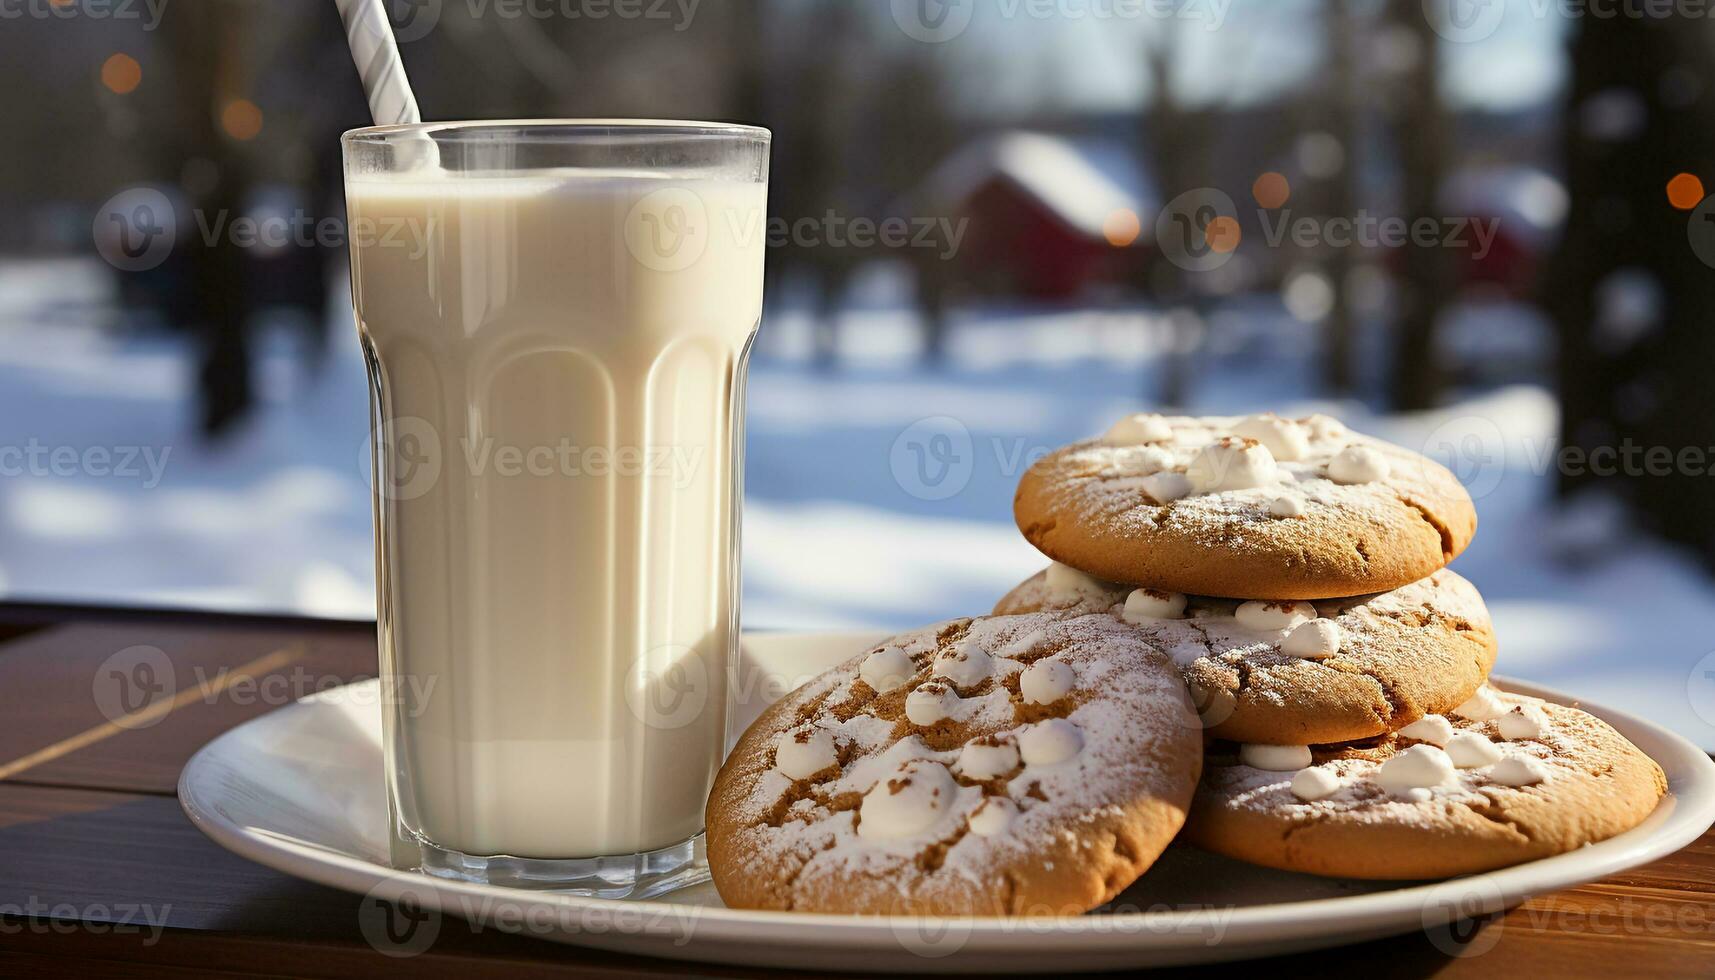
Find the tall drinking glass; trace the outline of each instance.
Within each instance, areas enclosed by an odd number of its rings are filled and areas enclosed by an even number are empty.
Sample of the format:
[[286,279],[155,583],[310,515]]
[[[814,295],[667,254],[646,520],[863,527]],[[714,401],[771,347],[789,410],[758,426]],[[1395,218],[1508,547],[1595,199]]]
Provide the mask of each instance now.
[[639,896],[698,878],[704,804],[724,751],[728,666],[738,641],[738,548],[745,365],[761,312],[769,133],[723,124],[599,120],[443,123],[361,129],[343,137],[355,314],[371,382],[380,655],[386,699],[383,735],[395,865],[471,880]]

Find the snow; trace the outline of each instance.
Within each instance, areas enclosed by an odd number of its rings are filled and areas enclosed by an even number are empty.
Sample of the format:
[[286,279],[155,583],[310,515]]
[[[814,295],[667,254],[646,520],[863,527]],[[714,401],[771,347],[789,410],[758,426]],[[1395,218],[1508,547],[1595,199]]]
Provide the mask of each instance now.
[[[213,447],[195,438],[189,361],[178,337],[111,333],[101,328],[107,298],[96,270],[72,262],[0,265],[0,589],[13,598],[287,611],[344,618],[373,615],[373,564],[366,466],[367,404],[360,359],[339,291],[329,292],[336,325],[327,363],[314,369],[287,334],[269,331],[261,341],[263,407],[235,438]],[[823,372],[806,363],[808,318],[789,309],[771,316],[751,374],[745,550],[747,628],[904,628],[986,609],[1044,562],[1012,528],[1009,503],[1019,473],[1043,451],[1103,429],[1123,413],[1151,407],[1169,342],[1161,317],[1143,311],[971,310],[955,318],[943,367],[918,363],[913,319],[883,289],[866,300],[861,291],[841,322],[839,367]],[[1375,416],[1355,404],[1314,399],[1314,335],[1267,296],[1238,300],[1214,324],[1190,389],[1196,412],[1327,411],[1362,430],[1446,457],[1476,495],[1482,527],[1455,568],[1482,588],[1497,621],[1501,672],[1591,696],[1664,723],[1715,749],[1715,670],[1706,625],[1715,620],[1715,585],[1691,558],[1628,529],[1619,510],[1591,497],[1567,512],[1549,505],[1557,409],[1545,389],[1519,385],[1463,398],[1447,409],[1416,416]],[[52,449],[135,448],[165,462],[155,483],[141,460],[134,474],[54,471]],[[22,472],[6,450],[34,444],[50,454]],[[912,450],[944,435],[939,454]]]

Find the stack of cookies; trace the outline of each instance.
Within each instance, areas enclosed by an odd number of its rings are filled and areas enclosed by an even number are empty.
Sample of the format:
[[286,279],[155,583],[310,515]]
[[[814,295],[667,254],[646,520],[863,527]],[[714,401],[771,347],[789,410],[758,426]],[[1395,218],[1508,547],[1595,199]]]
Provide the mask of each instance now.
[[1231,857],[1287,870],[1357,878],[1433,878],[1486,870],[1567,851],[1630,829],[1654,809],[1666,788],[1660,767],[1603,722],[1578,710],[1501,692],[1486,683],[1497,649],[1488,614],[1475,587],[1444,567],[1469,544],[1477,525],[1472,501],[1449,471],[1420,455],[1349,431],[1334,419],[1137,417],[1040,460],[1022,479],[1014,506],[1020,531],[1054,563],[1001,599],[992,616],[957,620],[882,643],[786,697],[746,732],[720,775],[708,809],[708,856],[717,887],[729,906],[835,912],[1065,914],[1105,904],[1144,872],[1174,837]]

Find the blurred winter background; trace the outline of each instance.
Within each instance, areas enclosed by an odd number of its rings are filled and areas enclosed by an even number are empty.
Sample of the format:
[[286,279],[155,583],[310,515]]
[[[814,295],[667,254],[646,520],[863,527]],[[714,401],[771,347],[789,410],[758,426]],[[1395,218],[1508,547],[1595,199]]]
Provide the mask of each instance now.
[[[1715,747],[1715,406],[1711,405],[1715,240],[1703,179],[1715,179],[1715,28],[1705,4],[1567,5],[1551,0],[396,0],[392,14],[431,118],[612,115],[740,119],[776,132],[769,306],[751,374],[745,613],[750,628],[901,626],[977,611],[1042,564],[1010,522],[1012,484],[1036,455],[1141,409],[1325,411],[1449,462],[1477,497],[1483,529],[1456,567],[1485,590],[1498,622],[1504,672],[1588,693],[1662,720]],[[0,594],[9,600],[260,610],[359,618],[373,616],[365,385],[347,299],[336,135],[366,118],[332,3],[228,0],[14,0],[0,39]]]

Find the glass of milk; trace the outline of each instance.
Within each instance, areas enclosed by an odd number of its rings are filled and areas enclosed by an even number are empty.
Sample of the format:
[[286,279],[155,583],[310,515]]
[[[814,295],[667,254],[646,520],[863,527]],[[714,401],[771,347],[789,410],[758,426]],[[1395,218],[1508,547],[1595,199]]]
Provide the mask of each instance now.
[[728,666],[738,647],[738,558],[745,367],[762,308],[769,132],[751,127],[701,123],[595,120],[439,123],[357,130],[343,137],[354,307],[371,383],[380,654],[385,702],[383,734],[395,865],[451,877],[613,896],[654,894],[698,879],[705,802],[725,749]]

